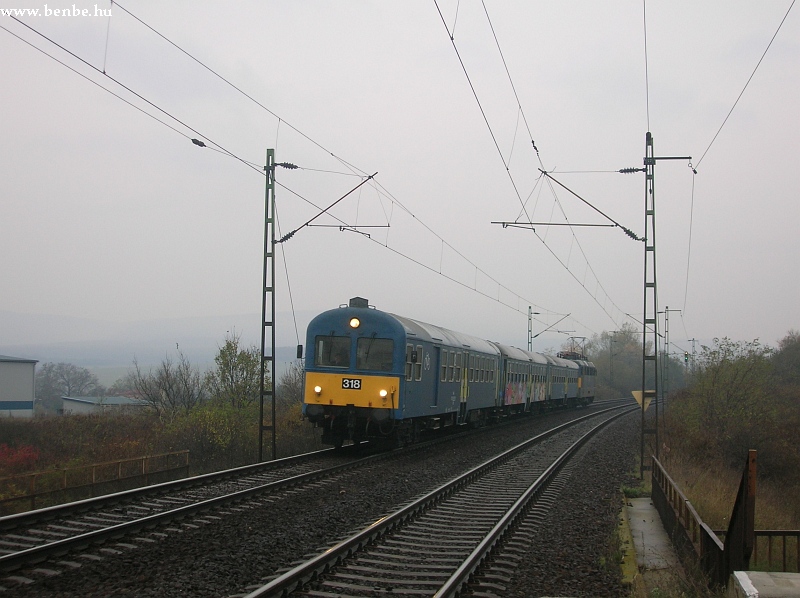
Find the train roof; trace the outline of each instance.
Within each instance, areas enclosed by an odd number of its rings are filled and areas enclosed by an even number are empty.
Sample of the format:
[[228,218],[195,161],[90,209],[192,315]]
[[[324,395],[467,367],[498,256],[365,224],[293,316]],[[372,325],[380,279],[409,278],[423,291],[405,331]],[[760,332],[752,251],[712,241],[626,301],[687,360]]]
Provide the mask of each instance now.
[[500,354],[498,348],[492,343],[477,337],[454,331],[394,314],[385,314],[394,318],[404,326],[407,335],[429,342],[440,342],[444,345],[459,348],[467,348],[471,350],[496,355]]
[[352,317],[357,317],[373,326],[377,325],[383,328],[386,334],[400,334],[402,329],[410,343],[414,339],[435,343],[440,343],[444,346],[456,349],[467,349],[492,355],[499,356],[500,351],[497,345],[481,338],[380,310],[370,307],[366,299],[353,298],[348,305],[343,305],[338,308],[325,311],[311,320],[308,327],[309,334],[316,329],[327,329],[343,326]]
[[543,354],[525,351],[516,347],[509,346],[498,343],[494,343],[500,349],[503,354],[510,358],[522,361],[527,361],[538,364],[547,364],[548,362],[546,358]]
[[571,369],[579,369],[578,364],[574,361],[557,357],[555,356],[547,355],[546,357],[551,364],[561,367],[565,367]]

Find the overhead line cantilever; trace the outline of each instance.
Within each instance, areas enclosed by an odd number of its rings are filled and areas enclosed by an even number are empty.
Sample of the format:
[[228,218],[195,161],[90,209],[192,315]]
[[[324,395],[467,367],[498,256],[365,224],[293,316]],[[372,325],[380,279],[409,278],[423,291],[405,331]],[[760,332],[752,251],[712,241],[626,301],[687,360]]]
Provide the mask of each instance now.
[[546,171],[539,169],[541,173],[579,199],[604,217],[608,220],[613,223],[613,225],[622,229],[626,235],[635,240],[642,241],[645,240],[637,236],[633,231],[619,223],[599,209],[593,205],[588,201],[561,183],[561,182],[554,178]]

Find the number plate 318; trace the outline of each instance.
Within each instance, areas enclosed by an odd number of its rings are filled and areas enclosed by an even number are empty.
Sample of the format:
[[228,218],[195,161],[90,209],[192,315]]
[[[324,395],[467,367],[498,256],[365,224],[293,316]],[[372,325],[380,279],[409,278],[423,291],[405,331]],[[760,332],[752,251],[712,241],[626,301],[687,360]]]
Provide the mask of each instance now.
[[360,390],[362,382],[361,379],[353,378],[342,378],[342,389],[356,390]]

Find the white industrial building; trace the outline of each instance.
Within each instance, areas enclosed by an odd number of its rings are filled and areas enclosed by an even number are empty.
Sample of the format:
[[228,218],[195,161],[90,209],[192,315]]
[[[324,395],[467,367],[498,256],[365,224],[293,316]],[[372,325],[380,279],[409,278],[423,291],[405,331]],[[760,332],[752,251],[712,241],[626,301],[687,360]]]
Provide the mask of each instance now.
[[35,367],[37,360],[26,359],[0,355],[0,417],[5,416],[29,418],[33,416],[33,410],[35,395]]
[[69,414],[76,415],[94,415],[104,413],[126,413],[137,412],[147,407],[147,402],[142,400],[123,396],[99,397],[70,397],[62,396],[62,412],[65,416]]

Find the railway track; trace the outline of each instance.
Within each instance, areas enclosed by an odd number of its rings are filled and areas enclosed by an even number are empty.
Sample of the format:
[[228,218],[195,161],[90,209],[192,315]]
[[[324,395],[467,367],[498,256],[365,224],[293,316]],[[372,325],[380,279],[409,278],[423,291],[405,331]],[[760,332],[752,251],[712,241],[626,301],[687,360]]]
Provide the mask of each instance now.
[[[0,572],[11,572],[41,563],[51,558],[94,546],[99,547],[131,535],[258,497],[321,481],[330,482],[350,469],[363,468],[390,458],[390,453],[373,451],[365,443],[359,447],[350,446],[340,450],[328,449],[287,458],[130,490],[0,518]],[[444,437],[410,447],[406,452],[423,451],[436,444],[449,441]],[[130,543],[122,543],[122,548],[130,548]]]
[[[576,416],[575,412],[555,411],[550,418],[522,418],[463,434],[449,435],[399,451],[369,456],[326,451],[200,477],[0,519],[0,550],[0,572],[0,594],[10,589],[23,596],[104,596],[139,588],[151,595],[168,596],[194,578],[192,595],[205,596],[228,595],[262,577],[285,569],[287,565],[323,546],[329,546],[368,521],[373,521],[449,479],[448,472],[463,471],[485,460],[486,450],[495,445],[511,446],[531,435],[531,428],[541,430]],[[607,404],[589,407],[584,413],[604,408]],[[225,581],[233,574],[240,582]],[[342,465],[337,473],[330,465]],[[442,467],[440,460],[453,464]]]
[[283,459],[136,489],[0,518],[0,571],[7,572],[42,562],[55,555],[62,556],[72,551],[120,539],[124,536],[233,504],[270,492],[277,492],[302,484],[307,484],[363,465],[370,460],[381,460],[383,455],[360,456],[354,451],[324,450]]
[[389,594],[396,596],[452,596],[461,591],[503,538],[536,502],[559,471],[584,444],[610,422],[637,409],[617,407],[589,415],[539,435],[474,468],[315,557],[287,571],[247,594],[247,598],[274,596],[356,597]]

